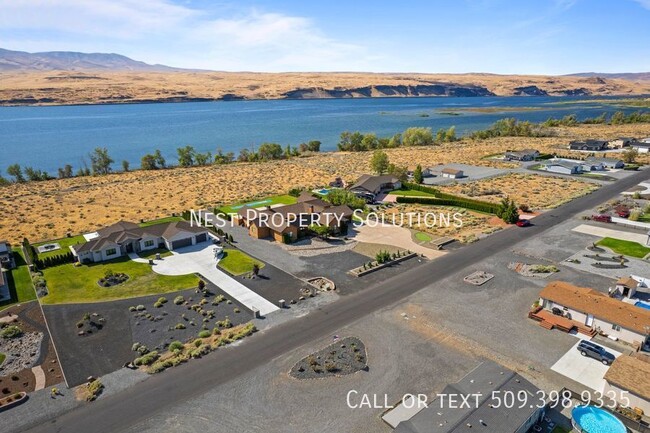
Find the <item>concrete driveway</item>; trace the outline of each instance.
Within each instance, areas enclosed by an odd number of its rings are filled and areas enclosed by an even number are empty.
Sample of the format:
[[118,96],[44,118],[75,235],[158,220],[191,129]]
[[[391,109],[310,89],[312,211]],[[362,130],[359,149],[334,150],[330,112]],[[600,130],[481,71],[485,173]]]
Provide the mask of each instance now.
[[445,252],[425,247],[413,242],[410,230],[406,228],[388,224],[377,223],[376,226],[365,225],[358,227],[351,227],[348,236],[353,237],[356,241],[369,243],[389,245],[419,253],[430,259],[434,259],[445,254]]
[[[605,382],[603,378],[609,367],[597,360],[589,357],[583,357],[577,349],[580,338],[571,349],[550,368],[557,372],[596,391],[602,392],[604,390]],[[605,349],[616,357],[622,353],[607,348]]]
[[648,238],[647,234],[643,233],[633,233],[626,231],[624,231],[586,224],[582,224],[572,230],[574,231],[603,238],[607,237],[629,241],[638,243],[645,246]]
[[262,316],[280,309],[272,303],[248,288],[218,268],[214,256],[214,245],[208,242],[198,244],[173,251],[171,256],[164,257],[160,260],[155,260],[153,268],[154,272],[164,275],[184,275],[192,273],[198,273],[250,309],[256,308]]

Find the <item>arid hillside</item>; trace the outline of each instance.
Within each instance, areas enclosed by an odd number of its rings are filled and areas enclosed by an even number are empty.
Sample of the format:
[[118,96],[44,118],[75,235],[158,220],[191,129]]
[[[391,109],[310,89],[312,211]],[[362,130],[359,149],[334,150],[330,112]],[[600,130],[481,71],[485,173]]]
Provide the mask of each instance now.
[[[270,194],[285,193],[292,187],[314,187],[327,185],[336,175],[353,182],[360,174],[369,172],[372,152],[332,152],[301,158],[260,163],[236,163],[228,165],[191,168],[177,168],[154,171],[138,171],[94,177],[85,177],[10,185],[0,188],[0,208],[11,210],[0,215],[0,238],[17,242],[26,237],[33,241],[43,240],[91,231],[121,219],[136,221],[161,217],[192,208],[198,209],[262,197]],[[514,164],[485,159],[490,155],[510,149],[536,148],[542,151],[567,155],[566,144],[570,138],[612,138],[620,136],[650,136],[650,124],[613,126],[595,125],[557,129],[557,137],[545,138],[501,138],[479,141],[465,140],[440,146],[387,149],[391,162],[412,168],[419,163],[426,167],[441,163],[461,162],[510,168]],[[560,203],[582,191],[587,192],[593,185],[565,178],[559,183],[550,178],[534,175],[535,188],[552,201],[529,200],[531,205],[544,207]],[[506,185],[499,185],[505,191],[527,190]],[[650,156],[644,155],[638,161],[650,164]],[[514,196],[514,200],[525,200],[523,196]],[[513,177],[512,182],[521,182]]]
[[204,72],[87,72],[36,71],[32,72],[0,72],[0,105],[40,105],[196,101],[207,100],[337,98],[429,96],[483,96],[604,95],[634,95],[650,93],[650,81],[633,81],[611,78],[564,76],[530,76],[479,74],[382,74],[360,73],[248,73]]

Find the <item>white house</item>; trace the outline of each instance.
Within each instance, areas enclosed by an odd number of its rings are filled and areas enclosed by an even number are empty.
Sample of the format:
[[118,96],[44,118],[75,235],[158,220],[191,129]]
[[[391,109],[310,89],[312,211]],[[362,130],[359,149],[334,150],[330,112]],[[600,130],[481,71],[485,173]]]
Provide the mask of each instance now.
[[160,248],[164,248],[171,251],[180,248],[207,241],[209,237],[207,229],[184,221],[164,223],[143,227],[131,222],[121,221],[97,231],[97,236],[85,243],[70,246],[71,251],[80,263],[98,262],[109,260],[133,253]]
[[463,170],[446,167],[441,170],[441,177],[454,179],[461,178],[465,176]]
[[607,371],[604,377],[606,383],[603,391],[603,395],[614,396],[616,401],[633,409],[637,408],[643,411],[646,415],[650,414],[650,360],[648,356],[638,353],[631,356],[626,354],[620,355],[612,364]]
[[603,166],[603,168],[620,169],[624,168],[625,164],[622,160],[614,158],[605,158],[593,157],[589,157],[585,159],[587,163],[595,165]]
[[637,344],[643,346],[648,338],[647,329],[650,325],[650,310],[645,309],[613,298],[605,294],[589,288],[577,287],[565,282],[555,281],[548,284],[540,293],[540,304],[545,310],[555,311],[559,310],[564,317],[584,325],[601,333],[622,340],[631,344]]
[[568,160],[554,158],[545,162],[541,164],[540,169],[546,171],[555,173],[571,175],[574,174],[580,174],[583,170],[582,163]]
[[631,143],[630,142],[630,147],[638,151],[638,153],[649,153],[650,151],[650,138],[646,138],[640,141],[635,141]]

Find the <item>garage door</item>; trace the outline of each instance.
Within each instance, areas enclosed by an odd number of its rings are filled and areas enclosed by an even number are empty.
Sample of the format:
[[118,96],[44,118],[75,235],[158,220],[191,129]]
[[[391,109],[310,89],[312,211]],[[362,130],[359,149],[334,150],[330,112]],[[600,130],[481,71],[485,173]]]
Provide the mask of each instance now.
[[203,242],[207,240],[207,234],[203,233],[196,236],[196,243],[198,243]]
[[188,238],[179,240],[172,242],[172,248],[173,250],[184,247],[192,245],[192,238]]

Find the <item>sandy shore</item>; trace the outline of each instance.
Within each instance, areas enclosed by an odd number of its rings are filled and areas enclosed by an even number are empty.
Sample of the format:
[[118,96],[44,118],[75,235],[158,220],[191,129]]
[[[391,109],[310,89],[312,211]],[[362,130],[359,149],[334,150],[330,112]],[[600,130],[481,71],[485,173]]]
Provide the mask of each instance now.
[[[18,242],[24,237],[37,241],[90,231],[122,219],[137,221],[162,217],[191,208],[211,207],[286,192],[294,186],[313,187],[327,185],[336,175],[353,182],[359,175],[370,171],[371,152],[349,153],[335,152],[288,160],[259,163],[238,163],[225,166],[214,166],[183,169],[177,168],[158,171],[138,171],[101,176],[16,184],[0,188],[0,207],[5,210],[0,217],[0,238]],[[462,140],[455,143],[422,148],[387,149],[391,162],[413,168],[418,163],[424,166],[455,162],[511,168],[512,164],[483,158],[488,155],[512,149],[536,148],[544,152],[567,154],[566,143],[570,138],[634,136],[650,136],[650,125],[596,126],[557,129],[557,138],[501,138],[482,141]],[[541,196],[548,196],[559,202],[591,185],[576,181],[558,182],[552,179],[545,181],[539,176],[532,176]],[[502,191],[510,191],[509,182],[495,180]],[[650,155],[645,155],[639,159],[650,164]],[[548,200],[530,205],[548,206]],[[490,181],[483,181],[484,188]]]

